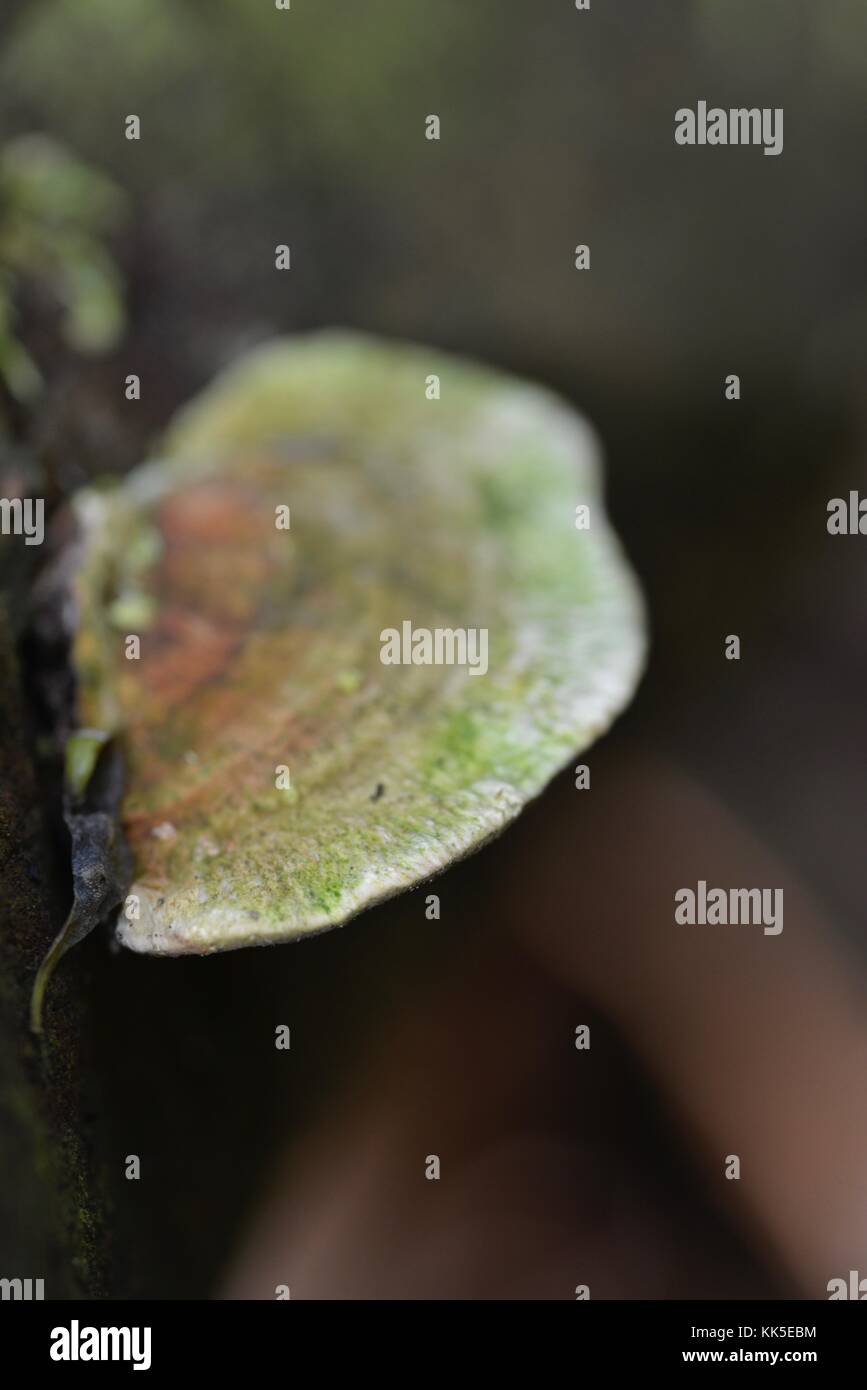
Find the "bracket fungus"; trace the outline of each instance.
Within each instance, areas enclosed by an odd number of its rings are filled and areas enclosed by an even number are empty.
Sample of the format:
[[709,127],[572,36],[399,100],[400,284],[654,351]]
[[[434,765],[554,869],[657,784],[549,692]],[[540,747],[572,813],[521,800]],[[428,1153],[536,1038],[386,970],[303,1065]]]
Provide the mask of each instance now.
[[[120,941],[137,952],[172,955],[288,941],[346,921],[359,910],[437,873],[499,832],[569,759],[605,730],[633,693],[645,654],[643,610],[638,588],[604,514],[596,440],[583,419],[547,390],[438,352],[347,333],[328,332],[264,345],[227,370],[174,420],[158,457],[113,486],[87,488],[73,499],[78,526],[72,587],[75,626],[72,647],[80,727],[117,737],[127,765],[121,822],[134,867],[116,928]],[[433,372],[442,398],[424,387]]]

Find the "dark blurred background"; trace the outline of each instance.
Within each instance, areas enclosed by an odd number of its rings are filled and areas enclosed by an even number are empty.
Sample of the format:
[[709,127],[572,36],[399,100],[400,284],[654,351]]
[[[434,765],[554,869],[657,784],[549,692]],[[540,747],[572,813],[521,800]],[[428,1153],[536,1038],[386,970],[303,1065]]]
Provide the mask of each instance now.
[[[867,183],[867,6],[849,0],[595,0],[586,14],[565,0],[297,0],[282,14],[265,0],[6,0],[0,68],[1,139],[43,133],[114,183],[121,197],[107,236],[121,279],[126,326],[102,352],[72,351],[45,296],[25,286],[16,307],[21,334],[45,381],[38,408],[8,404],[5,445],[49,468],[59,493],[141,460],[175,408],[245,347],[271,336],[339,323],[475,355],[558,388],[590,417],[605,444],[610,510],[647,592],[652,628],[651,664],[634,706],[597,753],[602,770],[612,744],[684,771],[754,840],[792,867],[823,913],[831,948],[863,953],[863,769],[867,752],[863,542],[826,535],[826,501],[864,484]],[[454,981],[477,969],[479,990],[465,1006],[468,1049],[477,1044],[487,979],[508,1015],[579,1022],[569,983],[494,913],[499,846],[444,878],[443,923],[427,923],[417,894],[307,945],[199,961],[153,962],[109,955],[101,941],[83,947],[94,1096],[87,1134],[109,1190],[110,1287],[122,1296],[215,1293],[268,1174],[372,1067],[369,1095],[380,1093],[372,1056],[433,989],[448,1014]],[[591,1074],[576,1082],[572,1056],[541,1047],[535,1083],[587,1148],[581,1186],[638,1231],[628,1259],[611,1252],[597,1283],[599,1296],[746,1296],[789,1291],[793,1270],[719,1209],[635,1039],[593,998],[600,1030]],[[698,102],[785,109],[785,147],[776,159],[754,148],[683,149],[674,143],[674,111]],[[405,1111],[437,1061],[414,1061],[394,1093],[394,1114]],[[289,1067],[269,1043],[281,1020],[300,1038]],[[531,814],[570,816],[565,780]],[[147,1181],[117,1182],[125,1153],[144,1153]],[[496,1051],[478,1077],[479,1094],[515,1064]],[[459,1128],[451,1085],[443,1083],[438,1124]],[[572,1185],[566,1178],[551,1221],[568,1227]],[[532,832],[515,828],[505,856],[531,852]],[[291,245],[292,273],[275,276],[274,246]],[[519,1292],[552,1296],[557,1284],[529,1276]],[[489,1270],[483,1257],[467,1296],[485,1296]],[[124,401],[126,373],[141,374],[142,401]],[[726,634],[741,635],[741,662],[722,659]],[[590,244],[591,270],[575,272],[576,243]],[[449,1296],[446,1274],[418,1288],[430,1296]],[[741,376],[742,400],[724,400],[727,374]],[[441,117],[441,141],[423,138],[428,113]],[[141,140],[123,138],[128,114],[141,117]],[[533,1170],[531,1158],[517,1163],[517,1189]]]

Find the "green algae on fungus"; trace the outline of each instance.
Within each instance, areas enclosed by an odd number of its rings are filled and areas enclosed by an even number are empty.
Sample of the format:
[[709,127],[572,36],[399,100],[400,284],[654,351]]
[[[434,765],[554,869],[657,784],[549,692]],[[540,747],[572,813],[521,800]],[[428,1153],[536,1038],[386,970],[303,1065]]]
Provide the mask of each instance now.
[[[219,377],[170,427],[159,456],[113,488],[87,490],[76,499],[80,545],[74,592],[79,620],[73,648],[81,727],[119,731],[128,768],[122,819],[135,870],[116,933],[127,947],[154,954],[200,953],[296,938],[345,921],[366,906],[425,879],[498,833],[568,760],[604,731],[632,694],[644,656],[643,616],[637,587],[605,518],[595,440],[584,421],[548,391],[432,350],[340,332],[264,345]],[[486,673],[455,664],[382,664],[383,633],[411,628],[488,633]],[[590,505],[590,529],[575,529],[576,507]],[[438,375],[442,399],[429,399],[426,382]]]

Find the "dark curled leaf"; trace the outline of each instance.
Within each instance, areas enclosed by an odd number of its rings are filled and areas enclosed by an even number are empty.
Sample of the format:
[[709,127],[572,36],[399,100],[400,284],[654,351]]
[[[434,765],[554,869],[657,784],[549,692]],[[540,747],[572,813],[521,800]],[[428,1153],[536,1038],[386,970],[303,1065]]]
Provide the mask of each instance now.
[[121,903],[129,881],[132,866],[119,824],[119,815],[123,786],[122,761],[117,743],[96,731],[87,730],[71,736],[67,750],[67,763],[76,769],[76,780],[69,780],[64,810],[64,819],[70,834],[73,901],[69,915],[42,962],[35,980],[31,1001],[31,1028],[37,1034],[43,1032],[43,1010],[46,987],[59,961],[68,950],[81,941]]

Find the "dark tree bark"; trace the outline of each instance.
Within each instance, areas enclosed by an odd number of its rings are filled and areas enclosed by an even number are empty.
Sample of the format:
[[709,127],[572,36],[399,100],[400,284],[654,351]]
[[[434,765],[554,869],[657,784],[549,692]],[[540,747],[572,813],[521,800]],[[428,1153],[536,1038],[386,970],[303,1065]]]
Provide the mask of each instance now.
[[[86,1103],[81,1084],[81,1017],[75,988],[76,964],[58,980],[52,1003],[52,1026],[41,1042],[31,1035],[28,1025],[30,992],[37,965],[62,920],[65,872],[52,838],[33,750],[14,639],[21,593],[7,566],[2,587],[0,615],[0,1127],[5,1143],[0,1158],[0,1248],[4,1277],[45,1278],[45,1298],[96,1296],[103,1292],[105,1275],[103,1225],[87,1143]],[[10,539],[7,548],[21,543]]]

